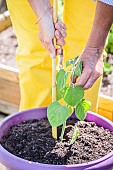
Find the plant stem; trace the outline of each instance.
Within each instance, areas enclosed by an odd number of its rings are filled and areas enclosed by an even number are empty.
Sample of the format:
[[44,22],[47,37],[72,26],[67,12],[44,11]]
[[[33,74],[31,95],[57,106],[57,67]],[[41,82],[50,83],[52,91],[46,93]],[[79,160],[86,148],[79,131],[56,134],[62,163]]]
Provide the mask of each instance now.
[[70,128],[69,127],[73,129],[74,129],[74,126],[70,125],[69,125],[67,126],[66,127],[66,128]]
[[60,140],[63,141],[64,134],[66,126],[66,120],[63,124],[62,128],[61,137],[60,135]]
[[79,127],[74,127],[72,138],[70,144],[71,145],[75,142],[80,133],[79,129],[77,128]]
[[75,84],[74,79],[74,70],[73,72],[74,68],[74,64],[72,70],[72,86],[74,89],[74,82]]
[[75,83],[74,80],[74,70],[73,72],[74,68],[74,66],[75,68],[80,61],[80,60],[79,58],[75,64],[73,64],[72,73],[72,83],[74,84]]
[[74,68],[74,64],[73,66],[72,71],[72,83],[74,83],[74,70],[73,72]]

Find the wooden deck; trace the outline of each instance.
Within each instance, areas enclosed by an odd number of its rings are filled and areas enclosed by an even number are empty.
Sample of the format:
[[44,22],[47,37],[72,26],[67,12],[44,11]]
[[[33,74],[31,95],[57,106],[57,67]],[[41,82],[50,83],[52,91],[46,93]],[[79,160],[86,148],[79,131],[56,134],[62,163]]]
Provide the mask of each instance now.
[[6,113],[11,114],[18,111],[18,107],[20,99],[19,83],[18,76],[18,69],[11,67],[1,64],[0,65],[0,111]]
[[12,25],[10,18],[10,15],[8,11],[7,11],[2,14],[0,14],[0,31],[1,31],[7,28]]
[[107,118],[113,122],[113,97],[111,97],[104,95],[99,95],[99,100],[98,113]]

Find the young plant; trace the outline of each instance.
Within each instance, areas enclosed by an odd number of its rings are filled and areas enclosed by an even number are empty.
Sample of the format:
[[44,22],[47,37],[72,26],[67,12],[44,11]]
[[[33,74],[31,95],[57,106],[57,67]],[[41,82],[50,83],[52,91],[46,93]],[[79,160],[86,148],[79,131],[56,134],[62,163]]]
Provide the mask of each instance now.
[[[77,57],[66,61],[66,67],[65,71],[64,69],[59,70],[56,77],[56,101],[52,103],[48,106],[47,112],[47,116],[50,123],[52,127],[57,127],[61,125],[62,125],[62,129],[60,138],[61,140],[61,142],[64,138],[65,129],[69,127],[72,127],[73,129],[73,133],[72,138],[70,144],[73,144],[76,140],[79,134],[80,133],[78,128],[72,125],[66,126],[66,122],[67,120],[72,114],[75,108],[76,108],[76,113],[75,111],[76,117],[80,120],[84,120],[86,116],[86,113],[89,109],[91,105],[91,103],[90,102],[85,100],[84,97],[84,89],[80,86],[74,86],[74,78],[75,76],[79,77],[82,73],[82,61],[79,60],[79,56]],[[67,81],[70,74],[72,75],[72,84],[68,84]],[[65,105],[62,105],[60,102],[63,98]],[[66,69],[69,68],[68,70]]]

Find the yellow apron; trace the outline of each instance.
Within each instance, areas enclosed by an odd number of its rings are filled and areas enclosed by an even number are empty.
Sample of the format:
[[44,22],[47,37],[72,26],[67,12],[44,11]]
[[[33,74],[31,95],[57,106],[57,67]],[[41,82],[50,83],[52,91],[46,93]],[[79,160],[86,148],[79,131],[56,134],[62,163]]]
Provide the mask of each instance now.
[[[51,101],[50,91],[51,87],[51,59],[46,51],[41,45],[38,38],[38,27],[34,24],[37,19],[29,4],[27,0],[7,0],[7,2],[11,17],[13,25],[18,41],[18,47],[16,55],[17,61],[19,68],[20,90],[21,93],[20,110],[23,110],[32,108],[36,108],[42,106],[47,106]],[[67,27],[67,31],[68,35],[66,39],[65,52],[64,59],[66,60],[72,58],[81,53],[85,45],[89,35],[91,28],[93,20],[95,8],[96,4],[91,0],[65,0],[64,11],[64,21]],[[98,98],[98,94],[100,85],[100,79],[95,84],[92,89],[86,91],[86,98],[92,102],[92,106],[91,110],[96,112]]]

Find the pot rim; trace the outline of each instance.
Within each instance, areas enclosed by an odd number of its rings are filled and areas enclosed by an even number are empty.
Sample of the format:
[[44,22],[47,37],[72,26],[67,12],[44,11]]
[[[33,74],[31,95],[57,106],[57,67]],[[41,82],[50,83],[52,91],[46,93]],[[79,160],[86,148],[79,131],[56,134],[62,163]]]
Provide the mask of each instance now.
[[[29,164],[48,167],[77,167],[88,166],[103,162],[104,161],[111,157],[113,157],[113,151],[112,151],[106,155],[101,158],[100,158],[96,160],[85,163],[78,164],[66,165],[60,165],[46,164],[35,162],[34,162],[27,160],[24,159],[16,156],[11,153],[4,148],[0,145],[0,152],[1,154],[5,154],[9,157],[14,160],[15,159],[16,161],[20,161],[26,164]],[[14,113],[14,114],[7,117],[0,122],[0,129],[2,125],[7,121],[13,117],[18,115],[26,113],[27,111],[31,112],[29,111],[36,111],[42,109],[47,109],[47,107],[41,107],[39,108],[35,108],[27,110],[22,111],[20,112]],[[90,111],[89,112],[88,110],[87,115],[90,114],[91,114],[102,119],[108,123],[112,126],[113,126],[113,123],[111,121],[104,117],[100,115]],[[86,119],[87,121],[87,116]]]

